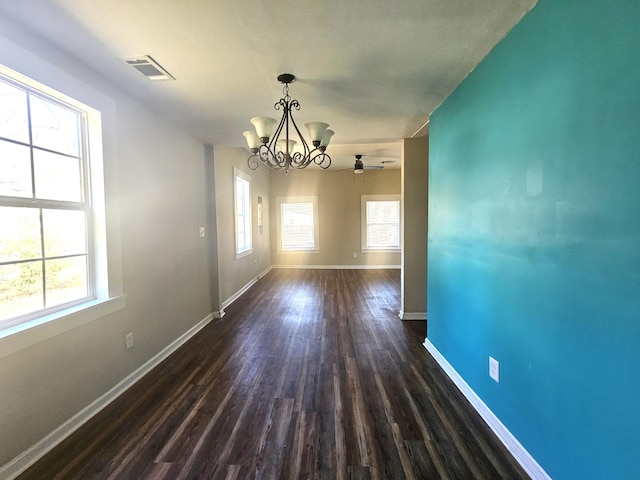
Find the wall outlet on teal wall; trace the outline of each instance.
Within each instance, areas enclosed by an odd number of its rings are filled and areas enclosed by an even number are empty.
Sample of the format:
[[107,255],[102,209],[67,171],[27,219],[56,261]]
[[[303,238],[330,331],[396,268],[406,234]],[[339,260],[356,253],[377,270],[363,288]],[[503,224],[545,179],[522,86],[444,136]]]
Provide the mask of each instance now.
[[493,357],[489,356],[489,373],[490,377],[498,383],[499,383],[500,379],[499,378],[499,362],[495,359]]

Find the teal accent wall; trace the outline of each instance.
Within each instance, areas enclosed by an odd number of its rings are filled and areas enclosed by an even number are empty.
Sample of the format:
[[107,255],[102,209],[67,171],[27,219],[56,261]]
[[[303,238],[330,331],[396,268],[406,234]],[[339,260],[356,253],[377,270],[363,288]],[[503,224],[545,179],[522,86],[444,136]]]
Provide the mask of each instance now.
[[[428,272],[428,338],[553,479],[640,479],[640,189],[640,2],[619,0],[541,0],[431,116],[430,137]],[[488,356],[500,361],[500,384],[488,376]]]

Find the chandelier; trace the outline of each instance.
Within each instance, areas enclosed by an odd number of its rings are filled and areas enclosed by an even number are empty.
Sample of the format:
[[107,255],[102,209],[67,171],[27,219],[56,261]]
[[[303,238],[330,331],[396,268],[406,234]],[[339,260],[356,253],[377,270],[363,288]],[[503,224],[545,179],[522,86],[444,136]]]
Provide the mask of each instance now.
[[[284,170],[287,175],[290,168],[303,169],[313,163],[326,170],[331,164],[331,158],[325,151],[334,132],[328,128],[329,124],[322,122],[311,122],[304,124],[308,129],[311,145],[305,140],[292,116],[292,109],[301,110],[298,100],[291,98],[289,94],[289,84],[295,81],[295,75],[286,73],[278,76],[277,80],[284,84],[283,91],[284,96],[273,106],[277,110],[283,109],[282,118],[273,132],[277,120],[269,117],[255,117],[250,120],[256,130],[243,132],[252,155],[248,159],[247,163],[250,168],[256,170],[261,163],[275,170]],[[290,135],[297,137],[299,141],[291,139]]]

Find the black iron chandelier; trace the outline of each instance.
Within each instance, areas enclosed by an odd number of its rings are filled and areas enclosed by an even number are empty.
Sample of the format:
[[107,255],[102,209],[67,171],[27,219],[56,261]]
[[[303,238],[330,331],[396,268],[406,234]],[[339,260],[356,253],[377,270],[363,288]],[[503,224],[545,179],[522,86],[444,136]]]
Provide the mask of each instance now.
[[[290,168],[303,169],[313,163],[326,170],[331,164],[331,157],[325,153],[331,137],[334,133],[325,122],[310,122],[305,124],[309,132],[311,147],[305,140],[292,116],[292,109],[299,110],[300,106],[299,102],[289,96],[289,84],[295,81],[295,76],[287,73],[278,76],[277,80],[284,84],[283,90],[284,96],[273,106],[277,110],[283,109],[283,117],[273,133],[273,129],[277,122],[275,118],[265,117],[255,117],[250,120],[256,131],[245,131],[243,134],[252,153],[247,162],[249,167],[255,171],[261,163],[275,170],[284,170],[287,175]],[[290,134],[300,140],[291,139]]]

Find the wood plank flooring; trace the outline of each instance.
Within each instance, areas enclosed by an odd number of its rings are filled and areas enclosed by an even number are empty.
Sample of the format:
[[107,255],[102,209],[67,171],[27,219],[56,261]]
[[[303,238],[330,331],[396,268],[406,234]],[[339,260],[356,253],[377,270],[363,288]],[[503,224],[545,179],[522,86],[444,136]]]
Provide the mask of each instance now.
[[24,479],[277,479],[522,479],[528,478],[422,346],[424,335],[415,332],[416,323],[399,320],[399,272],[395,270],[273,270],[227,309],[225,318],[213,321],[183,347],[19,478]]

